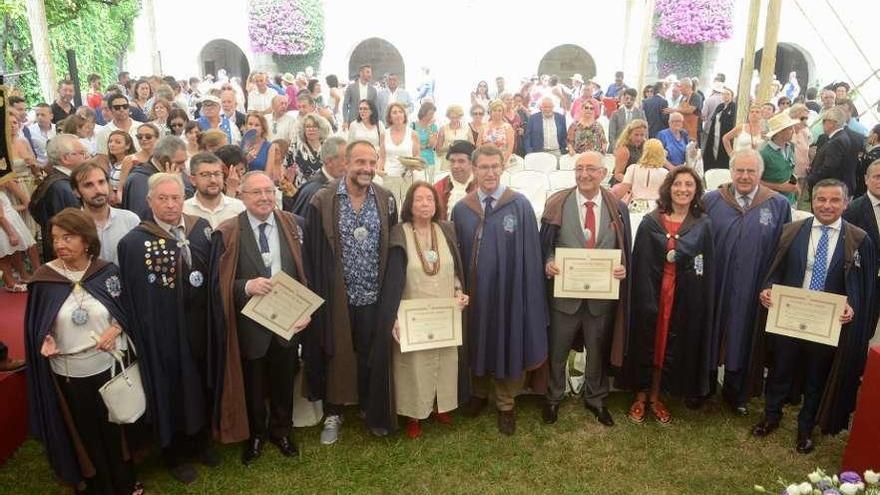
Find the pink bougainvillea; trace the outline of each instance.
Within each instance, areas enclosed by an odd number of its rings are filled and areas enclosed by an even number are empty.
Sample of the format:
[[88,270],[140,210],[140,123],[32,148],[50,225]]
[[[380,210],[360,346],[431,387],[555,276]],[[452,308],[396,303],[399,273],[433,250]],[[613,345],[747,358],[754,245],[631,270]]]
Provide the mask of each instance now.
[[250,0],[248,25],[251,48],[256,52],[265,52],[283,55],[303,55],[323,48],[323,14],[319,0]]
[[733,0],[657,0],[655,5],[658,18],[655,30],[655,36],[677,44],[688,45],[709,42],[717,42],[729,39],[732,34],[732,14]]

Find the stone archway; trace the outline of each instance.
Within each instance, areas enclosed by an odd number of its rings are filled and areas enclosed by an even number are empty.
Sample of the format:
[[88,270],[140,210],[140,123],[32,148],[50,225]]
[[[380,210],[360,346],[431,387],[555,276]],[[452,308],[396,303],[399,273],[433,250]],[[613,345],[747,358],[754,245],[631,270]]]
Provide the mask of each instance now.
[[381,38],[369,38],[360,42],[351,53],[348,66],[348,76],[351,80],[357,77],[359,67],[366,64],[372,66],[373,81],[380,80],[385,74],[394,73],[399,75],[401,86],[405,87],[405,67],[403,59],[397,48],[389,42]]
[[244,80],[250,72],[250,67],[247,58],[242,50],[234,43],[228,40],[222,39],[216,39],[207,43],[200,52],[199,57],[199,65],[203,75],[211,74],[216,76],[218,70],[225,69],[229,77],[238,77]]
[[[788,80],[789,75],[792,71],[797,72],[797,77],[801,90],[802,95],[810,85],[810,78],[813,68],[811,59],[808,53],[800,47],[791,43],[780,42],[777,46],[774,73],[777,80],[784,85]],[[763,48],[757,51],[754,59],[755,67],[759,68],[761,63],[763,52]]]
[[561,83],[568,84],[571,78],[575,73],[581,74],[586,81],[596,76],[596,66],[593,57],[582,47],[572,44],[563,44],[555,47],[548,51],[542,58],[538,66],[537,74],[557,75]]

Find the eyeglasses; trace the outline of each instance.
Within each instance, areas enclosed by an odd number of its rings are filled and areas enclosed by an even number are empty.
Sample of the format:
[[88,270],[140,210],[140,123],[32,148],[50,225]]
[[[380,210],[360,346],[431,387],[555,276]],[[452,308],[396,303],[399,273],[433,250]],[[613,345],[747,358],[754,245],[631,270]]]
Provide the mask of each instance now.
[[155,136],[151,134],[137,134],[136,136],[138,140],[150,140],[155,139],[156,136]]
[[483,112],[475,112],[471,114],[474,117],[480,116],[484,116],[486,114]]
[[185,126],[185,124],[183,123],[173,123],[173,121],[170,125],[171,128],[180,128]]
[[808,121],[809,117],[808,116],[804,116],[799,118],[800,121],[804,122]]
[[257,196],[266,196],[275,197],[275,188],[267,188],[265,189],[257,189],[246,191],[241,191],[241,193],[246,194],[251,194]]
[[484,166],[486,165],[477,166],[476,169],[482,172],[495,171],[499,171],[504,167],[500,164],[498,165]]
[[592,110],[593,108],[592,106],[588,106],[586,105],[582,107],[585,110]]
[[601,172],[604,173],[606,169],[599,167],[586,167],[584,168],[578,168],[577,167],[576,172],[586,173],[591,175],[595,175]]
[[219,171],[217,172],[199,172],[197,175],[198,177],[203,179],[222,178],[223,176],[223,172]]
[[114,110],[127,110],[129,109],[129,105],[127,104],[123,104],[119,105],[113,105],[110,107]]

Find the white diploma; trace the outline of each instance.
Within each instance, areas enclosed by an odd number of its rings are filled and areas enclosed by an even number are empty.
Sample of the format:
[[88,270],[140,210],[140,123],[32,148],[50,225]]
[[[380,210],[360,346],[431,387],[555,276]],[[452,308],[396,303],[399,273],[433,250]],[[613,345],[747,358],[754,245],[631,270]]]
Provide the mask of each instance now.
[[846,305],[846,296],[774,284],[771,289],[771,305],[769,309],[765,328],[767,332],[806,340],[837,347],[841,327],[840,319]]
[[263,296],[253,296],[242,310],[242,314],[246,316],[287,340],[291,339],[295,333],[293,328],[295,324],[318,309],[324,301],[306,287],[282,271],[271,278],[273,285],[270,293]]
[[621,249],[585,249],[557,248],[555,252],[555,261],[561,273],[555,276],[554,283],[554,297],[581,299],[596,299],[615,300],[619,299],[619,280],[615,279],[612,274],[614,267],[621,264]]
[[398,312],[399,337],[401,352],[407,352],[457,346],[462,345],[462,313],[455,298],[427,298],[425,299],[410,299],[401,301]]

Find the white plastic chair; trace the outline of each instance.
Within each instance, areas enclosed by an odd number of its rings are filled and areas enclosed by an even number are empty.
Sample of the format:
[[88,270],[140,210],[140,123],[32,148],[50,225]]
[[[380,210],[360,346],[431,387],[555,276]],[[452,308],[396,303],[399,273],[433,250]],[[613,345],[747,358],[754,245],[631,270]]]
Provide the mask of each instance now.
[[523,158],[515,154],[511,154],[510,158],[509,158],[506,170],[511,172],[515,172],[525,170],[524,162]]
[[704,179],[707,192],[716,189],[723,184],[731,182],[732,178],[729,169],[711,169],[706,171],[705,170]]
[[543,172],[547,172],[557,170],[558,162],[557,157],[552,154],[544,152],[536,152],[527,154],[524,160],[524,164],[525,170],[530,170]]
[[547,174],[550,190],[558,190],[572,187],[576,185],[575,173],[574,170],[559,170],[553,171]]
[[541,217],[549,188],[549,184],[546,174],[537,171],[525,170],[510,175],[510,187],[526,196],[530,200],[538,221]]
[[631,242],[634,246],[635,237],[639,226],[645,215],[644,213],[634,213],[630,212],[631,232],[631,238],[632,236]]
[[576,162],[579,155],[575,155],[563,154],[559,159],[558,167],[560,171],[569,170],[574,170],[575,168]]

